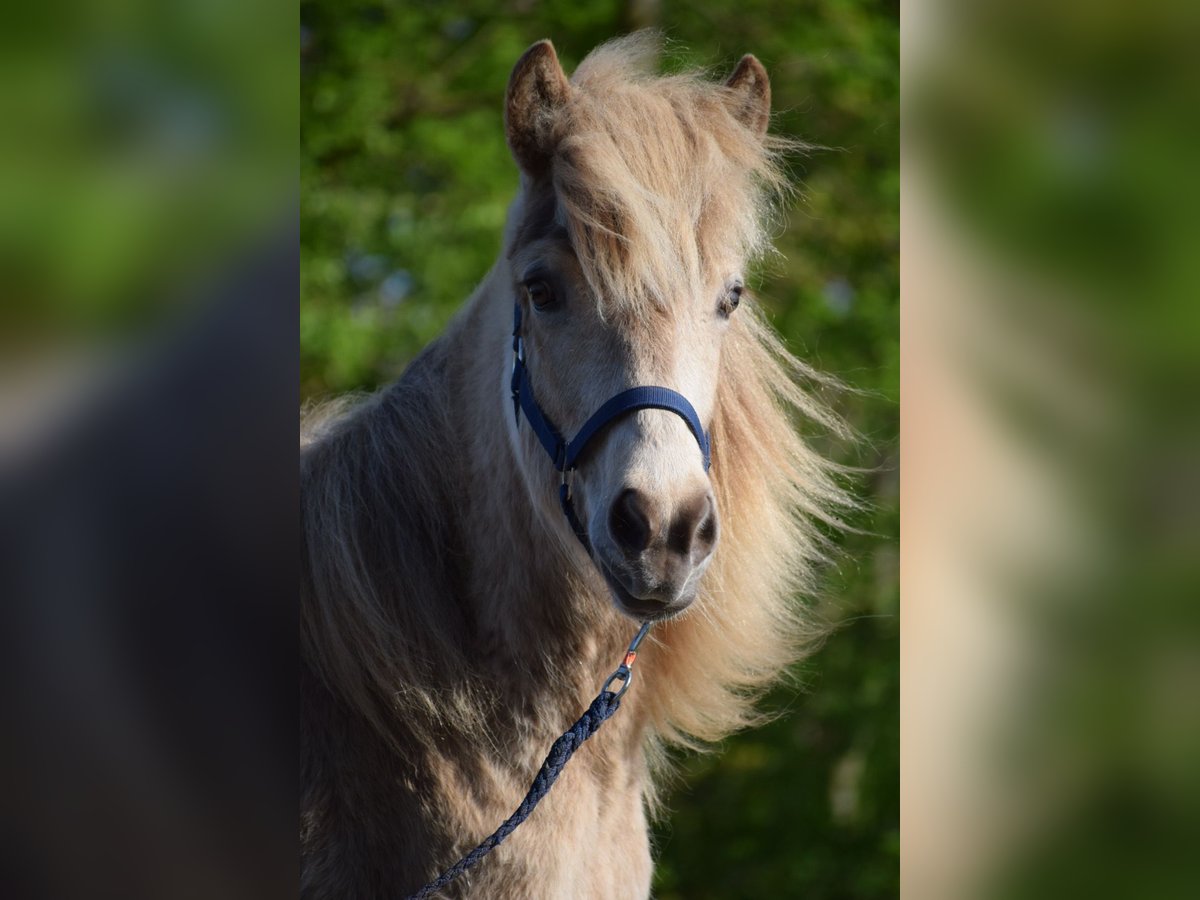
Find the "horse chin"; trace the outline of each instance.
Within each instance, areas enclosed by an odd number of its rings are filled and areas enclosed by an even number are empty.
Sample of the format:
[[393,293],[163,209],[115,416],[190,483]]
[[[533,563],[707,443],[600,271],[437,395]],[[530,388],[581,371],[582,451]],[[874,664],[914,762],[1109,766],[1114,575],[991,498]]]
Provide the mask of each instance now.
[[692,604],[697,594],[693,589],[667,602],[654,598],[640,598],[631,593],[610,570],[601,562],[599,567],[609,588],[614,604],[618,611],[639,622],[665,620],[680,614]]

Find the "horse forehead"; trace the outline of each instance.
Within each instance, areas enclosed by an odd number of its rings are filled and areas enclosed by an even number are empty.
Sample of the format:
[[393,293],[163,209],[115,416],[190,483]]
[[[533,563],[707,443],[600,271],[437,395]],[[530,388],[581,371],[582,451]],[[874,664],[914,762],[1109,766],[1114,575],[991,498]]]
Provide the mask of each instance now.
[[621,350],[620,354],[639,369],[661,373],[672,371],[679,360],[701,355],[702,335],[698,334],[697,322],[689,310],[680,310],[671,305],[660,307],[620,307],[612,311],[605,319]]

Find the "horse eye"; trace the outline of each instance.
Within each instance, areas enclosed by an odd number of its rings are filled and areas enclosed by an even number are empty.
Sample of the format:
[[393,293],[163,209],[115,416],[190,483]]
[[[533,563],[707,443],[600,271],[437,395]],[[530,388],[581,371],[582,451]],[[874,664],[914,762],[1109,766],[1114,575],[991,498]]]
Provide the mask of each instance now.
[[524,285],[527,298],[534,308],[541,310],[545,309],[554,303],[555,299],[554,293],[548,284],[544,281],[531,281]]
[[719,305],[719,310],[721,314],[727,317],[739,306],[744,287],[738,283],[728,288]]

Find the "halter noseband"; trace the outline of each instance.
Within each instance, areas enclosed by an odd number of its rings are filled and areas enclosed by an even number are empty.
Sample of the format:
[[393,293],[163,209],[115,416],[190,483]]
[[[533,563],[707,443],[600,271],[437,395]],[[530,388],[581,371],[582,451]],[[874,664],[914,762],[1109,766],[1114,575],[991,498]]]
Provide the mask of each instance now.
[[710,437],[704,430],[695,409],[683,395],[666,387],[640,386],[622,391],[608,400],[587,420],[573,439],[568,442],[536,403],[525,361],[521,309],[519,303],[514,306],[513,357],[511,388],[516,423],[519,427],[522,410],[535,435],[550,457],[555,469],[563,474],[559,494],[563,510],[574,533],[589,554],[590,546],[585,528],[576,515],[571,495],[572,477],[579,458],[589,444],[609,423],[631,412],[643,409],[660,409],[675,413],[683,419],[701,450],[705,472],[710,468]]

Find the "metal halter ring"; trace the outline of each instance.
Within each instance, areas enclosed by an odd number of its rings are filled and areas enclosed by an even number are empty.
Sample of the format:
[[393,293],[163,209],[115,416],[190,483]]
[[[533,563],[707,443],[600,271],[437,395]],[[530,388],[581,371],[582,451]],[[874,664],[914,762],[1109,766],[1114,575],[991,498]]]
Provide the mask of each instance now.
[[525,363],[525,350],[523,336],[515,333],[513,343],[513,363],[512,372],[515,373],[518,365]]
[[623,662],[618,667],[607,679],[602,688],[602,692],[609,691],[613,682],[619,679],[623,682],[621,687],[615,694],[617,700],[627,691],[632,682],[632,667],[637,655],[638,647],[648,632],[652,623],[646,620],[641,626],[628,646]]
[[632,681],[632,671],[623,664],[611,674],[602,687],[602,692],[610,691],[610,687],[615,680],[622,679],[622,685],[619,690],[615,692],[615,696],[619,699],[628,689]]

